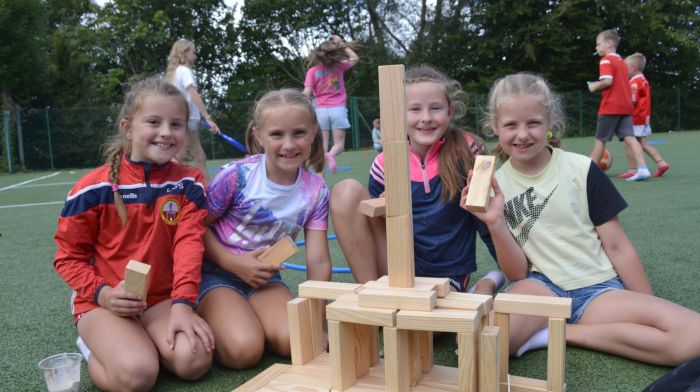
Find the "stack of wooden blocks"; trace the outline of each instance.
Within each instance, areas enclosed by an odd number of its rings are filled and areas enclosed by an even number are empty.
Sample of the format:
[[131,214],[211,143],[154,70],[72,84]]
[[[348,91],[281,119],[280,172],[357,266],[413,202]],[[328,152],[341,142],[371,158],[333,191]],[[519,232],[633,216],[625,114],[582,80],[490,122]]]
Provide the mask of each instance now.
[[[299,297],[288,303],[292,365],[273,365],[235,391],[480,391],[484,392],[509,391],[564,391],[565,320],[570,314],[570,299],[499,294],[494,301],[490,296],[451,292],[448,278],[415,278],[414,267],[412,217],[407,138],[405,128],[404,69],[402,65],[379,66],[380,106],[386,166],[385,170],[388,276],[362,284],[310,281],[299,285]],[[508,323],[510,314],[549,316],[550,339],[548,358],[548,380],[538,380],[508,376]],[[452,332],[457,334],[458,368],[433,365],[433,332]],[[333,301],[325,307],[328,328],[329,354],[324,351],[322,304],[329,300]],[[384,360],[379,357],[379,326],[383,328]],[[495,312],[495,326],[487,326],[488,315],[492,308]],[[385,206],[377,202],[373,211]]]

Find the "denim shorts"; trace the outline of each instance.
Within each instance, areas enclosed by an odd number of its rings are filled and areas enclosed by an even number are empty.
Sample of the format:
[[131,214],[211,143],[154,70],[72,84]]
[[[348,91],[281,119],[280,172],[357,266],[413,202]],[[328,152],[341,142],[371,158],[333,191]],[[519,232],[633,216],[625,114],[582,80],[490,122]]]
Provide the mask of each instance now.
[[316,111],[317,119],[322,130],[341,129],[346,129],[350,128],[347,109],[344,105],[339,107],[323,108],[316,107]]
[[[227,287],[239,293],[244,299],[248,300],[255,292],[258,288],[254,288],[250,286],[243,280],[236,275],[228,271],[222,269],[210,262],[204,261],[202,265],[202,276],[199,290],[198,303],[201,302],[202,298],[210,291],[216,288],[223,287]],[[259,288],[272,284],[279,284],[289,288],[283,281],[278,270],[268,281],[265,285]]]
[[608,291],[625,289],[619,277],[616,277],[600,283],[568,291],[562,289],[556,285],[544,275],[538,272],[531,271],[525,280],[530,280],[538,282],[547,287],[556,297],[572,298],[572,315],[566,322],[570,324],[576,324],[582,316],[589,303],[598,296]]

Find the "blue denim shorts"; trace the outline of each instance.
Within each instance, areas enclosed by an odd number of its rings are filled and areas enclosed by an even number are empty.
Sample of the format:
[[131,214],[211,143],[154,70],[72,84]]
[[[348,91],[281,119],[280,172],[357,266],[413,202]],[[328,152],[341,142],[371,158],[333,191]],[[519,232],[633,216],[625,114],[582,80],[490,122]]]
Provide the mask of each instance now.
[[558,297],[572,298],[572,315],[566,322],[570,324],[576,324],[583,315],[584,311],[592,300],[598,296],[608,291],[625,289],[619,277],[616,277],[600,283],[585,287],[568,291],[562,289],[541,273],[532,271],[528,275],[525,279],[538,282],[545,286]]
[[338,107],[324,108],[316,108],[317,119],[322,130],[341,129],[346,129],[350,128],[350,124],[348,118],[347,108],[343,106]]
[[[228,271],[222,269],[212,263],[205,260],[202,264],[202,276],[199,290],[198,303],[201,302],[202,298],[210,291],[216,288],[223,287],[227,287],[239,293],[244,299],[248,300],[255,292],[259,288],[254,288],[249,285],[243,280],[236,275]],[[272,284],[279,284],[289,288],[283,281],[278,270],[268,281],[265,286]]]

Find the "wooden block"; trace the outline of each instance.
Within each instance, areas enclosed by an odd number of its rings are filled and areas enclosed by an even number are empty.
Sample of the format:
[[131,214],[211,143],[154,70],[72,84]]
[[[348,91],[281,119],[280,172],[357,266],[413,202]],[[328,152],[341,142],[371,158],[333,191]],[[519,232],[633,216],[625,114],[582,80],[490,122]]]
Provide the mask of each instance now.
[[477,391],[477,343],[476,334],[472,332],[467,333],[457,333],[458,355],[459,383],[459,390],[464,391]]
[[343,391],[355,383],[356,379],[355,371],[356,367],[355,362],[354,341],[354,329],[352,324],[330,320],[328,322],[328,333],[329,337],[332,381],[332,387],[334,390]]
[[415,386],[420,380],[422,376],[422,346],[420,342],[418,333],[422,331],[408,331],[408,352],[409,360],[408,362],[409,366],[408,373],[410,386]]
[[233,390],[232,392],[252,392],[261,390],[265,385],[275,378],[280,374],[288,370],[292,365],[280,364],[274,364],[257,375],[253,378],[248,381],[244,384]]
[[[449,278],[425,277],[415,277],[414,282],[413,289],[426,290],[435,290],[439,299],[447,296],[451,293],[451,287]],[[389,278],[386,274],[375,281],[368,282],[362,287],[389,287]]]
[[411,215],[404,215],[402,216],[390,216],[386,218],[387,230],[387,258],[389,282],[390,287],[409,288],[414,287],[415,270],[413,236],[413,224]]
[[258,260],[265,263],[279,265],[290,258],[297,253],[298,250],[290,236],[286,236],[269,248],[258,257]]
[[562,318],[550,318],[548,321],[549,332],[547,362],[547,387],[548,391],[557,392],[564,392],[565,388],[565,359],[566,341],[565,334],[566,320]]
[[269,382],[262,391],[275,391],[294,392],[292,391],[314,392],[329,391],[331,387],[331,374],[329,368],[324,371],[319,371],[319,369],[302,366],[292,366]]
[[353,324],[354,334],[353,340],[354,344],[355,372],[355,378],[358,379],[368,374],[371,364],[373,360],[372,355],[372,345],[378,345],[378,340],[372,341],[373,336],[372,329],[378,327],[360,324]]
[[126,267],[124,276],[125,286],[125,291],[139,295],[144,300],[146,299],[149,281],[149,274],[151,267],[150,265],[134,260],[130,260]]
[[360,307],[357,294],[350,294],[341,297],[337,300],[326,307],[326,316],[328,320],[340,321],[345,322],[368,325],[394,327],[396,324],[396,309],[375,308],[367,307]]
[[320,299],[309,299],[310,303],[310,325],[312,341],[312,352],[314,358],[322,353],[326,352],[326,343],[324,337],[324,312],[326,304],[326,300]]
[[418,386],[412,390],[412,392],[419,391],[458,391],[458,385],[459,373],[458,369],[459,368],[435,365],[429,373],[424,374]]
[[358,208],[359,212],[369,217],[377,217],[386,215],[386,198],[382,197],[371,199],[361,201]]
[[291,352],[292,365],[303,365],[315,357],[314,352],[311,319],[311,301],[306,298],[295,298],[287,303],[289,329]]
[[382,140],[385,145],[390,141],[403,141],[407,139],[406,130],[406,109],[405,100],[404,69],[404,65],[386,65],[378,67],[378,76],[380,107],[380,116],[382,127]]
[[472,177],[469,186],[467,198],[465,203],[466,209],[473,212],[485,212],[487,208],[491,193],[491,183],[496,163],[495,156],[476,155],[475,160]]
[[358,284],[334,282],[322,281],[314,281],[310,280],[298,285],[298,292],[300,297],[331,300],[335,300],[342,295],[355,293],[362,285]]
[[386,385],[387,391],[408,392],[410,387],[410,378],[409,373],[410,365],[410,361],[408,353],[409,339],[409,331],[402,329],[385,327],[383,330],[384,334],[384,362],[386,378]]
[[384,143],[384,152],[385,162],[384,177],[385,181],[386,213],[387,217],[407,215],[412,215],[412,201],[410,185],[409,160],[409,143],[407,140]]
[[422,364],[422,372],[426,373],[430,372],[433,368],[433,333],[430,331],[414,331],[414,333],[418,335],[421,346]]
[[424,291],[411,289],[391,288],[386,289],[376,288],[363,288],[358,292],[359,304],[360,307],[372,308],[416,310],[427,312],[435,308],[437,297],[435,291]]
[[451,292],[444,298],[438,298],[437,304],[437,308],[442,309],[457,309],[478,311],[483,314],[487,314],[493,308],[493,299],[491,296],[476,294],[455,292]]
[[501,392],[548,392],[547,388],[547,384],[546,380],[540,380],[536,379],[510,375],[510,377],[505,379],[501,378]]
[[571,315],[571,298],[565,298],[516,294],[500,293],[496,295],[494,303],[494,310],[498,313],[502,313],[563,318],[569,318]]
[[499,328],[500,337],[499,340],[499,377],[502,383],[506,382],[508,377],[509,365],[509,314],[505,313],[495,313],[494,318],[494,325]]
[[475,311],[442,309],[435,309],[429,312],[425,311],[401,310],[396,314],[396,328],[441,332],[470,333],[478,331],[480,327],[481,314]]
[[480,334],[479,341],[479,360],[478,371],[479,375],[478,379],[480,392],[499,392],[500,388],[499,360],[500,350],[499,346],[500,332],[499,327],[489,326],[484,326]]

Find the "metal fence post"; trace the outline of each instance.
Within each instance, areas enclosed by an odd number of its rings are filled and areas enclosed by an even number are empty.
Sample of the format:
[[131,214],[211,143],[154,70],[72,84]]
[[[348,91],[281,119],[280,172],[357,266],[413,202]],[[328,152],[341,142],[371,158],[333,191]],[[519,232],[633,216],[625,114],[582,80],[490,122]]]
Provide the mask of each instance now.
[[680,131],[681,129],[681,105],[680,88],[676,86],[677,106],[677,129],[675,130]]
[[51,133],[50,126],[49,111],[50,107],[46,105],[45,109],[45,113],[46,125],[48,141],[49,156],[50,162],[50,166],[52,170],[55,169],[54,164],[52,146]]
[[18,147],[20,163],[20,167],[24,170],[26,167],[23,142],[23,137],[21,121],[21,109],[19,105],[16,105],[16,128],[18,143]]
[[214,134],[213,134],[210,132],[208,132],[210,136],[211,153],[212,153],[211,159],[213,160],[216,159],[215,152]]
[[354,97],[350,97],[350,106],[352,118],[351,126],[352,132],[352,148],[355,150],[359,149],[360,139],[360,127],[358,113],[358,98],[353,96]]
[[5,146],[8,168],[8,172],[13,173],[12,157],[10,140],[11,140],[10,134],[9,123],[10,111],[3,111],[3,128],[5,135]]
[[579,131],[581,135],[584,135],[583,124],[583,110],[582,95],[581,91],[578,91],[579,115]]

